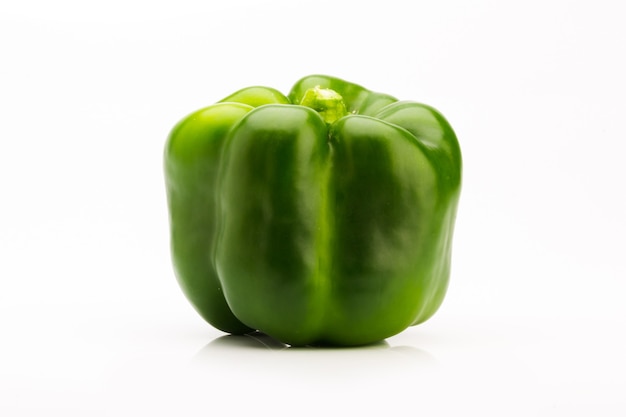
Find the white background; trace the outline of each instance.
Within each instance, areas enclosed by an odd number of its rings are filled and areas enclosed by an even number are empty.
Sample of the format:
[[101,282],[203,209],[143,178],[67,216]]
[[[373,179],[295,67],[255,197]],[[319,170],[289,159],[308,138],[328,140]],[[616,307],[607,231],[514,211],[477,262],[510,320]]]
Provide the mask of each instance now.
[[[624,11],[618,0],[562,1],[294,1],[11,1],[0,5],[0,415],[123,416],[149,415],[206,416],[215,413],[258,415],[351,415],[616,416],[626,414],[625,203],[626,82]],[[372,347],[357,349],[285,349],[268,340],[228,337],[204,323],[180,293],[171,268],[162,166],[163,144],[170,129],[180,118],[247,85],[269,85],[286,92],[298,78],[313,73],[328,73],[398,97],[425,102],[440,109],[456,129],[464,155],[464,184],[455,238],[452,281],[444,305],[430,321]]]

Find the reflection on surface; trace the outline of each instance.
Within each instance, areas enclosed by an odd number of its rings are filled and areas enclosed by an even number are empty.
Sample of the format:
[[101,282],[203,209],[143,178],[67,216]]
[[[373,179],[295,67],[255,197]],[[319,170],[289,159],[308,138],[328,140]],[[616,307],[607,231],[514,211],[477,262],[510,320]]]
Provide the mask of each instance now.
[[389,348],[387,341],[382,341],[367,345],[354,348],[346,347],[315,346],[301,347],[294,347],[284,344],[269,336],[260,332],[254,332],[243,335],[225,335],[217,338],[210,342],[205,348],[215,348],[224,347],[235,348],[239,347],[248,348],[264,348],[273,350],[294,349],[325,349],[329,350],[336,349],[364,349]]
[[361,347],[330,348],[326,347],[290,347],[260,333],[241,336],[223,335],[212,340],[193,355],[180,375],[168,379],[176,386],[184,387],[186,397],[209,404],[224,404],[237,407],[253,404],[260,410],[271,410],[296,411],[302,415],[318,416],[324,414],[354,416],[357,405],[363,411],[381,414],[395,405],[397,409],[403,409],[407,402],[424,397],[423,392],[428,389],[446,393],[450,381],[442,377],[442,368],[433,356],[417,346],[422,338],[401,337]]
[[246,335],[226,335],[218,337],[202,348],[192,359],[191,367],[203,374],[208,371],[213,372],[221,372],[225,369],[232,373],[241,373],[245,375],[260,375],[282,377],[305,376],[312,379],[324,379],[328,374],[334,378],[352,378],[356,376],[367,379],[372,377],[385,378],[385,375],[397,377],[398,373],[409,375],[416,371],[422,374],[439,366],[437,360],[429,353],[413,346],[393,346],[386,340],[374,344],[358,347],[290,347],[262,333],[253,333]]

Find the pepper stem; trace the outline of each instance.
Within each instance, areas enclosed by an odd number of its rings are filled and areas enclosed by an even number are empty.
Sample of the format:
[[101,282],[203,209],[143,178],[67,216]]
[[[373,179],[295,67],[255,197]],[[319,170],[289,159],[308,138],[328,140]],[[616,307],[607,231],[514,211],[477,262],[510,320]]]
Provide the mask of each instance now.
[[309,89],[304,93],[300,105],[308,107],[313,109],[319,113],[326,124],[331,124],[348,114],[342,95],[331,89],[323,88],[316,86]]

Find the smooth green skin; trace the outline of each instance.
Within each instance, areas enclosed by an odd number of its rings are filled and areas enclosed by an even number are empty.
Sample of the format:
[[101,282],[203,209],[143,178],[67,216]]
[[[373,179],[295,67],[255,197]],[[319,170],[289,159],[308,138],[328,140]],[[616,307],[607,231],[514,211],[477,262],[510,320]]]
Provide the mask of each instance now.
[[[455,134],[446,120],[434,108],[413,102],[401,102],[388,95],[370,92],[362,87],[332,77],[310,76],[298,81],[287,98],[274,89],[255,87],[241,90],[218,103],[188,116],[173,129],[166,144],[165,163],[174,266],[181,287],[198,312],[211,324],[226,332],[242,334],[257,329],[289,345],[360,345],[380,341],[431,317],[443,301],[449,278],[453,231],[461,184],[461,154]],[[317,111],[299,104],[305,92],[316,86],[333,89],[342,96],[349,114],[328,126]]]

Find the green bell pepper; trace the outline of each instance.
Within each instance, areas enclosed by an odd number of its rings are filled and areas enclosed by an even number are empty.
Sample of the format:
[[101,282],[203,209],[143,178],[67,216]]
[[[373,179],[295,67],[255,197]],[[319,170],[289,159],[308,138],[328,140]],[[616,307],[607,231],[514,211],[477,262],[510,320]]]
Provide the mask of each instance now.
[[164,160],[174,270],[184,293],[202,317],[221,331],[238,334],[259,330],[289,345],[362,345],[382,340],[430,318],[441,305],[448,285],[453,232],[461,184],[461,155],[455,132],[441,114],[430,106],[396,99],[332,77],[315,75],[298,80],[288,96],[268,87],[247,87],[208,107],[190,114],[173,128],[166,143]]

